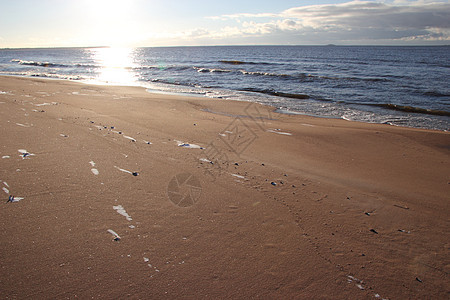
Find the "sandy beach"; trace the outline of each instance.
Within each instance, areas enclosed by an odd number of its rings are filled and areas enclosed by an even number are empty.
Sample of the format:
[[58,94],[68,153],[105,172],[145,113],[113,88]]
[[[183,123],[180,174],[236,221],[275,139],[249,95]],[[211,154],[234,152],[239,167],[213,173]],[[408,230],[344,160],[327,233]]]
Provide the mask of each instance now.
[[252,103],[149,93],[144,88],[89,85],[76,82],[0,76],[0,195],[0,267],[0,294],[2,299],[94,298],[173,299],[444,299],[450,296],[449,215],[450,175],[450,133],[444,132],[275,113],[272,108]]

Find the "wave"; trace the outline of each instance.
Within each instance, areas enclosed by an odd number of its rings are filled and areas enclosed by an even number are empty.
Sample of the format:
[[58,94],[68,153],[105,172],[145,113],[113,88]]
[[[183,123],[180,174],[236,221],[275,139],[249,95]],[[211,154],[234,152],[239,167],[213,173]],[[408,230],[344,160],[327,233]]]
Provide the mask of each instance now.
[[253,65],[273,65],[276,63],[258,62],[248,62],[236,60],[219,60],[219,63],[235,65],[242,65],[246,64]]
[[84,77],[79,75],[67,75],[55,74],[43,73],[23,72],[16,72],[0,71],[0,74],[14,76],[20,76],[37,77],[67,80],[85,80],[88,79]]
[[387,103],[381,103],[377,104],[363,104],[365,105],[379,107],[387,109],[405,112],[412,113],[417,113],[430,115],[445,116],[450,116],[450,112],[448,111],[441,110],[427,109],[418,107],[402,105]]
[[47,62],[39,62],[31,61],[17,60],[13,60],[13,62],[17,62],[21,65],[35,66],[46,67],[68,67],[68,66],[63,64],[59,64]]
[[322,80],[343,81],[347,81],[370,82],[387,82],[391,80],[384,78],[365,77],[367,78],[361,77],[334,77],[317,75],[301,73],[291,74],[273,73],[269,72],[249,71],[243,70],[239,70],[243,75],[262,76],[278,77],[279,78],[293,80]]
[[438,97],[450,97],[450,94],[447,94],[436,91],[428,91],[423,93],[425,96]]
[[221,69],[212,69],[206,68],[192,67],[198,71],[196,72],[203,73],[228,73],[233,72],[233,70]]
[[[317,80],[344,81],[367,82],[387,82],[392,80],[390,79],[381,77],[338,77],[326,76],[295,72],[297,73],[288,74],[263,71],[250,71],[243,69],[236,69],[214,68],[180,65],[165,66],[155,65],[150,65],[146,66],[141,66],[133,68],[135,70],[148,70],[171,71],[185,71],[194,69],[199,73],[208,73],[212,74],[217,73],[236,73],[247,76],[273,77],[285,80],[289,80],[312,81]],[[226,61],[232,63],[240,61]],[[247,62],[241,62],[244,64],[251,64]],[[256,65],[260,63],[252,63]]]
[[303,94],[290,93],[280,92],[277,91],[264,89],[264,90],[253,88],[246,88],[242,89],[239,89],[239,91],[252,92],[265,94],[267,95],[280,97],[298,99],[310,99],[311,97],[309,95]]
[[50,78],[54,79],[73,80],[84,80],[87,79],[83,77],[78,75],[70,76],[72,75],[63,75],[55,74],[37,73],[33,73],[31,74],[27,74],[27,76],[35,77]]
[[[181,82],[172,80],[156,79],[151,79],[150,82],[157,83],[167,84],[170,85],[181,86],[190,87],[201,88],[202,86],[199,85],[194,83],[185,82]],[[205,88],[207,88],[208,87],[203,87]]]
[[292,75],[282,74],[273,73],[267,72],[249,71],[243,70],[238,70],[244,75],[248,75],[261,76],[265,76],[282,77],[286,78],[289,77],[293,77]]
[[74,64],[72,65],[64,64],[47,62],[29,61],[17,59],[14,59],[10,61],[12,62],[16,62],[21,65],[32,66],[44,67],[53,68],[71,68],[75,67],[88,68],[96,68],[100,67],[98,65],[86,64]]
[[158,70],[162,71],[166,70],[179,71],[183,71],[188,70],[192,68],[191,66],[171,65],[172,66],[158,65],[145,65],[143,66],[134,67],[131,69],[138,70]]

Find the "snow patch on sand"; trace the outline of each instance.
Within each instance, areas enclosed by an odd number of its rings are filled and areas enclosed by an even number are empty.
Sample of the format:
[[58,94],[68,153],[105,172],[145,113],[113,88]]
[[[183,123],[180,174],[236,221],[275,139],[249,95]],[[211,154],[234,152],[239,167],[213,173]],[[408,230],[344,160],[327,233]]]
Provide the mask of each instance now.
[[137,140],[129,136],[123,135],[124,138],[129,139],[133,142],[137,142],[135,141]]
[[241,179],[246,179],[244,176],[236,174],[232,174],[230,175]]
[[180,147],[194,149],[206,149],[200,146],[195,144],[185,143],[180,141],[176,141],[179,148]]
[[126,211],[123,207],[122,205],[117,205],[119,206],[113,206],[113,209],[117,211],[117,213],[118,213],[123,216],[129,221],[132,221],[132,218],[131,217]]
[[10,201],[11,202],[13,203],[18,202],[24,199],[24,197],[12,197]]
[[282,135],[287,135],[291,136],[292,134],[287,132],[283,132],[279,130],[281,129],[270,129],[266,131],[269,132],[274,133]]
[[54,102],[50,103],[44,102],[46,103],[34,104],[34,105],[39,107],[42,106],[55,105],[58,103]]
[[133,172],[120,168],[116,166],[113,166],[120,171],[131,174],[133,174]]
[[117,241],[121,239],[121,238],[116,232],[111,229],[109,229],[106,231],[113,235],[115,241]]
[[36,154],[29,153],[27,150],[23,149],[18,149],[18,152],[21,153],[20,157],[21,155],[22,159],[26,159],[30,157],[30,156],[34,156]]
[[[349,275],[348,274],[347,279],[348,283],[355,283],[356,287],[357,287],[361,290],[365,290],[365,287],[363,286],[364,282],[361,280],[353,276]],[[387,298],[383,298],[377,293],[375,293],[374,296],[376,298],[384,300],[388,300]]]

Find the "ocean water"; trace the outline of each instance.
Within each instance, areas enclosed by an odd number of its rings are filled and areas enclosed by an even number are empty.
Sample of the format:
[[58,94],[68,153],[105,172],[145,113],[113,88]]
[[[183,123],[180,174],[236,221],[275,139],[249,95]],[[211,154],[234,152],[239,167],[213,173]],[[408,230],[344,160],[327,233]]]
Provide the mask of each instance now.
[[222,99],[252,101],[274,106],[281,112],[344,119],[357,121],[442,130],[450,130],[450,46],[416,47],[348,46],[219,46],[215,47],[170,47],[122,49],[118,48],[10,49],[0,50],[0,74],[76,80],[99,84],[142,85],[151,91],[189,94]]

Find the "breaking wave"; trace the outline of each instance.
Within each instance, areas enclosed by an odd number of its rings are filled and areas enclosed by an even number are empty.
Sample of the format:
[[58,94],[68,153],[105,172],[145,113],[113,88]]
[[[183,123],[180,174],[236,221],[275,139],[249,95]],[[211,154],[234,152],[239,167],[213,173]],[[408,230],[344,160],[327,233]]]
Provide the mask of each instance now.
[[29,61],[17,59],[14,59],[10,61],[12,62],[16,62],[20,65],[31,66],[35,66],[49,68],[71,68],[75,67],[86,68],[96,68],[101,67],[97,65],[85,64],[75,64],[71,65],[65,64],[55,63],[49,62]]

